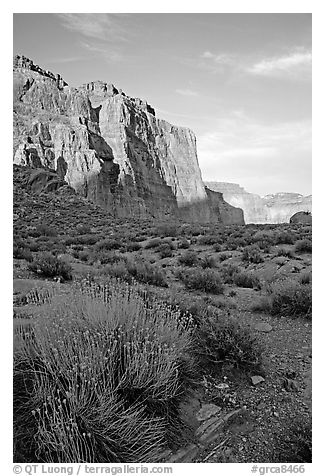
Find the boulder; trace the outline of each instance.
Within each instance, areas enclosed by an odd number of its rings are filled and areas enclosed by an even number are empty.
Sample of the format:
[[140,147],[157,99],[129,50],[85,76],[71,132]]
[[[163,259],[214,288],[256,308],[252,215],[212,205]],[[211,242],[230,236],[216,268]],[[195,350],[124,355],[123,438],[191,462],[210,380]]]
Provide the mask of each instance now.
[[302,211],[300,211],[296,213],[290,218],[290,223],[295,224],[312,224],[312,215],[311,213],[307,211],[308,212]]

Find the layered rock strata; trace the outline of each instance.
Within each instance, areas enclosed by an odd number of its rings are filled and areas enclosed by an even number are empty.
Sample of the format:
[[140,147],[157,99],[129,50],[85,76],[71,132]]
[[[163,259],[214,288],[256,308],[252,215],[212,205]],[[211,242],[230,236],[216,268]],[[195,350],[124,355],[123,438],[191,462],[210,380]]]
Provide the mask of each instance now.
[[189,129],[174,126],[156,117],[154,109],[144,100],[129,97],[113,85],[100,81],[88,83],[78,88],[69,87],[61,77],[44,70],[25,57],[14,57],[14,163],[38,168],[45,167],[55,170],[59,176],[78,192],[109,210],[116,216],[138,216],[162,218],[176,216],[186,219],[203,221],[244,223],[242,212],[227,206],[220,194],[212,200],[203,183],[197,157],[195,136]]

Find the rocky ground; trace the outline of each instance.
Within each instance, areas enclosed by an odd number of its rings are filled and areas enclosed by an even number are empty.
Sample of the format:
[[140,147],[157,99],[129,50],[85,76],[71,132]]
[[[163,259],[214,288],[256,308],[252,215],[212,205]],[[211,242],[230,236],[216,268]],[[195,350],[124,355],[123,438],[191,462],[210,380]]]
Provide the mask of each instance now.
[[[28,324],[38,301],[37,294],[43,289],[51,290],[54,286],[63,293],[88,274],[106,280],[115,269],[106,264],[102,255],[93,257],[94,245],[108,236],[121,244],[108,255],[117,254],[119,266],[123,262],[137,258],[159,268],[167,279],[167,286],[145,285],[163,299],[172,296],[189,301],[200,299],[217,312],[227,313],[247,328],[262,350],[263,363],[259,370],[241,371],[227,364],[220,365],[214,375],[205,374],[197,393],[189,396],[182,409],[183,418],[192,430],[191,442],[180,450],[166,454],[166,461],[191,462],[310,462],[311,394],[311,320],[302,316],[272,315],[264,309],[259,311],[256,305],[266,294],[272,282],[286,278],[298,281],[305,276],[311,276],[311,252],[296,252],[295,241],[311,238],[311,226],[278,225],[276,232],[294,233],[295,239],[292,243],[260,245],[261,262],[242,261],[246,245],[238,240],[262,232],[266,234],[275,231],[267,227],[229,227],[213,228],[179,224],[186,232],[181,235],[166,231],[166,224],[159,228],[157,223],[116,221],[98,207],[92,206],[90,215],[87,201],[70,194],[32,194],[24,189],[24,175],[16,176],[14,229],[17,245],[14,263],[14,328]],[[260,283],[251,287],[242,287],[230,282],[224,284],[223,292],[219,295],[208,294],[201,290],[188,290],[180,277],[179,270],[193,269],[179,263],[180,258],[190,250],[200,259],[194,269],[199,270],[200,263],[209,258],[214,260],[212,267],[221,272],[224,265],[237,266],[241,271],[254,273]],[[38,255],[49,251],[70,264],[73,280],[64,282],[59,276],[46,278],[31,270],[30,264]],[[205,243],[202,236],[226,233],[220,247]],[[40,224],[56,230],[54,234],[39,232]],[[159,249],[150,245],[157,237],[161,240]],[[188,249],[182,248],[184,240],[188,241]],[[80,226],[88,227],[87,233],[82,232]],[[135,241],[139,247],[131,246]]]

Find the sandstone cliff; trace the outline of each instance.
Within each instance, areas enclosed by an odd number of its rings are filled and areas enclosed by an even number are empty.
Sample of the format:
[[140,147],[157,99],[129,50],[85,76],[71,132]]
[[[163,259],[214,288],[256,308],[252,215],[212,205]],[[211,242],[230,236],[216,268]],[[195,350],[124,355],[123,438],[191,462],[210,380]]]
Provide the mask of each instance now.
[[312,208],[312,195],[306,196],[296,193],[280,193],[268,195],[262,197],[256,194],[248,193],[244,188],[239,185],[234,183],[218,182],[204,182],[210,189],[222,193],[224,200],[235,207],[240,207],[244,212],[245,223],[255,223],[259,224],[266,223],[288,223],[292,215],[301,211],[311,212]]
[[226,206],[220,194],[213,202],[220,201],[220,207],[212,203],[203,183],[197,157],[195,135],[188,129],[174,126],[156,117],[154,109],[145,101],[127,96],[111,84],[100,81],[92,82],[77,88],[69,87],[62,77],[42,69],[27,58],[17,56],[14,60],[14,163],[34,167],[47,167],[54,170],[78,192],[109,210],[116,216],[150,216],[160,218],[179,216],[185,219],[205,221],[243,223],[242,213]]
[[310,212],[297,212],[291,217],[289,222],[294,224],[298,223],[299,224],[312,224],[312,216]]

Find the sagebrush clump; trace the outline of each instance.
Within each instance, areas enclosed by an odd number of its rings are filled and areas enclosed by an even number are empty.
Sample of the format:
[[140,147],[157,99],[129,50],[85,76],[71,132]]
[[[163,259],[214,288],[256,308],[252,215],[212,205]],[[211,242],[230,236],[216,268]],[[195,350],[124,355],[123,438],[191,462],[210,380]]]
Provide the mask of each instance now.
[[33,324],[32,333],[19,330],[15,340],[14,373],[14,440],[15,462],[34,462],[157,462],[170,444],[179,444],[187,430],[180,420],[179,405],[192,386],[196,384],[197,372],[193,354],[191,336],[191,322],[181,318],[178,312],[163,304],[140,295],[135,288],[112,283],[109,288],[88,287],[65,297],[54,296],[50,306],[45,305],[39,309],[38,318]]
[[57,277],[67,281],[72,279],[72,269],[70,264],[59,258],[58,258],[50,253],[45,252],[41,253],[36,257],[29,263],[28,268],[32,271],[44,277],[48,277],[53,278]]
[[197,268],[193,269],[180,271],[178,275],[185,285],[187,289],[194,290],[202,291],[207,293],[216,294],[222,294],[224,290],[224,286],[220,274],[216,270],[207,268],[208,269]]
[[289,278],[284,278],[268,285],[267,290],[267,295],[262,297],[260,301],[254,304],[252,311],[262,311],[267,312],[273,315],[293,317],[304,317],[308,319],[312,319],[312,287],[309,278],[302,278],[299,282]]

